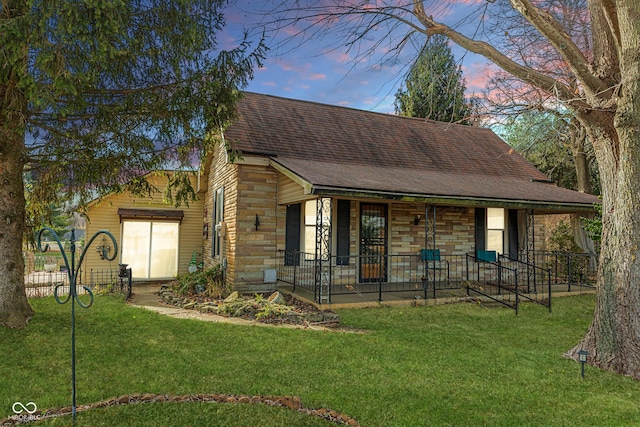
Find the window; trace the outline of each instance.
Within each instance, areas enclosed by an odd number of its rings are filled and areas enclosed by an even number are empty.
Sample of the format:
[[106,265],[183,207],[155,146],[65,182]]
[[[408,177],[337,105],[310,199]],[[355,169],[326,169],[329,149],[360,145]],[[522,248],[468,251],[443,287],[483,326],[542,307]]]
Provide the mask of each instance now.
[[504,254],[504,247],[506,223],[505,213],[505,209],[501,208],[475,208],[475,235],[476,251],[495,251],[500,254]]
[[124,220],[122,227],[122,263],[128,264],[132,271],[132,277],[146,279],[176,277],[178,265],[179,222],[147,221],[134,221]]
[[[311,254],[316,254],[316,244],[317,238],[316,234],[317,224],[317,211],[318,207],[316,199],[306,201],[304,207],[305,211],[304,218],[304,252]],[[323,226],[329,226],[331,223],[331,212],[330,210],[332,203],[326,203],[323,208],[322,217],[322,222]],[[329,249],[329,248],[323,246],[321,249],[322,253],[320,254],[324,257]]]
[[223,223],[224,219],[224,188],[220,187],[214,192],[213,203],[212,221],[214,228],[212,238],[212,258],[221,256],[222,252],[222,245],[224,238],[224,234],[225,230],[223,229],[224,225]]
[[304,250],[306,253],[315,254],[316,246],[316,225],[317,207],[317,203],[315,199],[306,201],[304,207],[305,211],[304,216]]
[[487,208],[487,223],[486,246],[486,250],[493,250],[500,254],[504,254],[504,242],[505,220],[505,210],[502,208]]
[[[301,204],[288,205],[286,213],[285,258],[285,265],[295,265],[295,253],[302,251],[315,256],[317,238],[316,234],[317,218],[317,201],[313,199]],[[348,265],[350,252],[350,225],[351,205],[349,200],[337,200],[336,224],[331,233],[335,232],[337,265]],[[323,212],[323,225],[330,225],[332,212]],[[323,254],[328,249],[323,247]],[[327,203],[326,207],[332,205]],[[301,243],[304,245],[301,250]]]

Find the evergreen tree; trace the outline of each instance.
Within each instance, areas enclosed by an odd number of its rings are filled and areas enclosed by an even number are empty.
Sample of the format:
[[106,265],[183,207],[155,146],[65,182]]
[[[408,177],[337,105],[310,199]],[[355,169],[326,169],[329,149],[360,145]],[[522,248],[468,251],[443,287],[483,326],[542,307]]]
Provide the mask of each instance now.
[[[213,142],[208,136],[211,130],[219,131],[233,116],[235,102],[240,95],[238,88],[244,86],[263,57],[264,49],[261,41],[252,52],[246,39],[232,51],[219,51],[215,34],[224,26],[223,0],[88,2],[5,0],[0,5],[0,181],[0,216],[3,224],[0,246],[0,324],[10,327],[24,327],[33,312],[26,299],[23,273],[22,242],[25,225],[25,192],[23,174],[26,170],[33,172],[34,180],[29,196],[42,205],[62,205],[70,199],[81,204],[97,195],[130,189],[137,193],[153,191],[147,182],[136,178],[146,172],[171,166],[190,165],[192,159],[208,152]],[[173,191],[176,202],[185,202],[191,191]],[[183,174],[176,174],[175,183],[188,183]]]
[[402,87],[396,92],[395,107],[396,113],[403,116],[427,118],[432,120],[468,124],[471,109],[465,100],[464,92],[466,88],[461,68],[457,65],[448,43],[448,39],[441,35],[436,35],[429,38],[415,62],[410,69]]

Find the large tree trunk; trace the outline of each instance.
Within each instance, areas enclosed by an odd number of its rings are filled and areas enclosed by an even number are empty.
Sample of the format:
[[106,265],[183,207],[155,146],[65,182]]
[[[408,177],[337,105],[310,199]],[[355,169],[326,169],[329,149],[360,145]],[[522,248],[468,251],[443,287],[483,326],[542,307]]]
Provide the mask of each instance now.
[[34,313],[27,300],[24,283],[24,264],[22,252],[22,242],[24,230],[25,203],[23,179],[22,175],[25,161],[24,138],[19,129],[23,128],[16,117],[11,118],[0,118],[0,259],[0,325],[13,328],[23,328]]
[[[26,158],[25,133],[25,125],[27,118],[27,100],[25,96],[25,89],[20,87],[20,80],[27,65],[27,46],[8,47],[5,53],[0,82],[0,325],[12,328],[24,328],[34,313],[26,297],[22,248],[25,224],[25,201],[23,175]],[[18,19],[27,13],[28,3],[22,0],[4,2],[4,20]],[[11,61],[16,57],[23,57],[23,68]],[[18,52],[11,51],[17,48]]]
[[580,344],[571,351],[570,355],[574,356],[577,350],[582,349],[589,351],[592,364],[640,379],[640,259],[638,259],[638,249],[640,245],[640,211],[635,207],[640,206],[640,196],[637,185],[640,181],[640,135],[632,135],[639,131],[617,126],[620,142],[620,156],[617,160],[613,155],[604,162],[600,159],[601,169],[616,170],[615,174],[600,175],[603,188],[603,229],[598,277],[598,289],[595,313],[591,326]]
[[[622,82],[614,119],[608,127],[600,120],[601,126],[592,125],[599,120],[592,120],[587,129],[592,140],[599,166],[603,198],[603,230],[600,262],[598,276],[598,293],[594,319],[584,339],[571,353],[583,348],[591,353],[593,364],[640,379],[640,262],[638,250],[640,246],[640,194],[637,187],[640,182],[640,56],[637,51],[640,44],[640,7],[629,4],[627,14],[621,14],[619,31],[621,36],[620,62]],[[606,114],[602,112],[584,113],[585,118]]]

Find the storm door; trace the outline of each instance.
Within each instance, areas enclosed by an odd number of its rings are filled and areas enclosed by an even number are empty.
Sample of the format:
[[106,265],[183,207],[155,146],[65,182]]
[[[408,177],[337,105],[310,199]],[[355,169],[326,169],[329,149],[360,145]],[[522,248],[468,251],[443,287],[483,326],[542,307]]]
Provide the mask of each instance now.
[[381,204],[369,204],[361,203],[360,222],[360,282],[386,282],[387,226],[387,205]]

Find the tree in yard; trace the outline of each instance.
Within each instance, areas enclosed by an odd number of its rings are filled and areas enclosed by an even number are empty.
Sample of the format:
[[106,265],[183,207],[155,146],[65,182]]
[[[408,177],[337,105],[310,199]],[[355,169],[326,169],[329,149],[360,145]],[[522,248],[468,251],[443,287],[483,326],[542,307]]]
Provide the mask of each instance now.
[[[561,187],[597,194],[599,193],[599,184],[595,162],[586,164],[584,173],[588,185],[581,184],[577,174],[576,157],[573,153],[574,142],[576,138],[575,133],[582,129],[573,130],[571,117],[552,111],[544,111],[530,110],[518,112],[515,116],[509,115],[500,126],[499,133],[504,140]],[[593,156],[591,151],[583,154],[586,162]]]
[[[443,18],[455,1],[444,2],[414,0],[408,3],[385,0],[373,4],[364,0],[337,0],[329,6],[311,5],[284,10],[285,18],[279,20],[279,24],[296,25],[300,32],[325,30],[348,37],[352,47],[368,54],[371,40],[398,41],[387,51],[396,52],[414,32],[430,35],[441,34],[466,49],[482,56],[528,85],[537,89],[572,113],[590,139],[598,165],[602,197],[602,236],[597,288],[597,299],[593,322],[581,342],[566,354],[574,358],[579,348],[589,351],[592,364],[640,379],[640,284],[640,192],[636,189],[640,178],[640,39],[640,3],[636,0],[588,0],[586,9],[582,10],[589,28],[587,40],[574,39],[555,18],[554,12],[565,4],[566,0],[495,0],[478,2],[475,10],[464,1],[465,10],[471,11],[462,23],[476,22],[476,26],[452,26],[438,19],[439,12]],[[548,61],[554,61],[557,67],[541,67],[503,47],[510,42],[508,33],[485,38],[482,29],[488,20],[504,19],[500,13],[503,8],[515,11],[522,17],[523,25],[540,34],[547,47]],[[555,72],[560,65],[564,68],[561,76]]]
[[[517,123],[519,116],[526,115],[524,122],[532,125],[532,134],[543,125],[552,125],[552,130],[557,137],[551,138],[567,149],[571,155],[576,185],[571,187],[579,191],[592,194],[599,192],[599,184],[592,173],[593,155],[590,142],[583,127],[571,111],[546,91],[522,81],[517,77],[503,70],[498,70],[491,77],[483,101],[488,112],[493,118],[506,117],[509,124]],[[494,43],[498,49],[513,58],[517,58],[529,67],[540,70],[552,75],[577,94],[583,95],[581,86],[564,61],[554,50],[541,33],[532,26],[527,24],[526,19],[506,1],[501,1],[496,4],[500,19],[493,19],[488,22],[486,31],[491,34],[505,34],[504,38],[495,39]],[[587,0],[565,0],[552,2],[546,7],[557,23],[586,55],[592,55],[589,15],[584,13],[587,9]],[[546,152],[552,148],[549,143],[539,149],[533,145],[529,145],[529,152],[534,153]],[[551,165],[541,169],[546,172]]]
[[465,83],[460,66],[456,62],[450,48],[446,37],[439,35],[433,35],[427,42],[409,71],[404,81],[404,88],[400,88],[395,95],[395,112],[403,116],[426,118],[437,121],[467,124],[469,120],[470,109],[465,100]]
[[[137,177],[149,171],[174,166],[189,165],[192,158],[209,150],[215,141],[207,137],[210,130],[219,130],[233,117],[235,102],[240,95],[238,88],[245,85],[265,53],[261,41],[253,49],[246,39],[230,51],[220,51],[214,35],[224,26],[223,1],[186,0],[182,1],[76,2],[5,0],[0,5],[0,206],[0,277],[0,324],[9,327],[24,327],[33,313],[25,294],[23,273],[22,244],[25,225],[25,190],[22,173],[29,171],[34,177],[30,198],[42,205],[72,201],[80,205],[97,195],[127,189],[137,193],[153,191],[149,184]],[[179,203],[189,192],[174,192]],[[184,175],[177,174],[173,183],[185,183]]]

